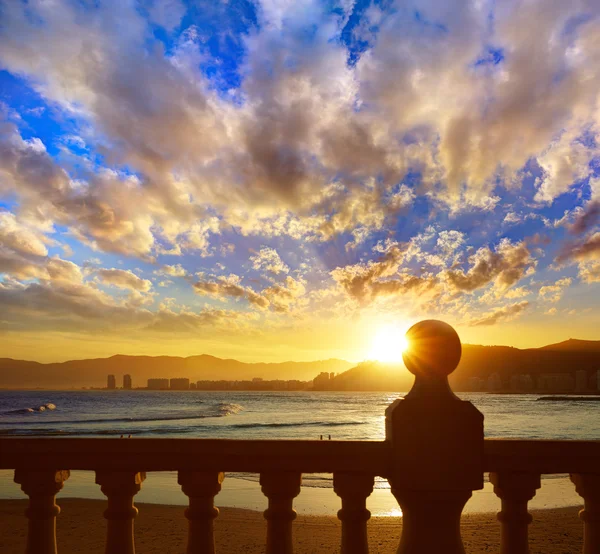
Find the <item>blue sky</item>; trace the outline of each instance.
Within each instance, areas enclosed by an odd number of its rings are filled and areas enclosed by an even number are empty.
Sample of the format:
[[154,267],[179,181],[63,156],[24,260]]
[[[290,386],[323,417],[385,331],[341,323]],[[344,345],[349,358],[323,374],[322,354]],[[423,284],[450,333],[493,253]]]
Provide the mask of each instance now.
[[357,360],[374,355],[369,346],[390,325],[402,330],[415,321],[432,316],[454,324],[465,342],[532,347],[573,337],[597,339],[600,296],[600,151],[599,146],[600,8],[597,2],[487,1],[333,2],[270,0],[251,2],[184,2],[180,0],[19,2],[0,1],[0,299],[6,356],[45,360],[118,353],[191,354],[203,352],[249,360],[314,359],[334,356]]

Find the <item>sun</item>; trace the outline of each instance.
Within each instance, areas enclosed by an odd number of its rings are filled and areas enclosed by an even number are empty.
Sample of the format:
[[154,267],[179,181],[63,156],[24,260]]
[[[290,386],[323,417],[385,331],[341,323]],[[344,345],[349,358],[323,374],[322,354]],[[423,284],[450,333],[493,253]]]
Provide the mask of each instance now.
[[405,331],[398,325],[387,324],[378,328],[373,337],[368,358],[371,359],[389,363],[402,361],[402,353],[409,347],[408,342],[405,336]]

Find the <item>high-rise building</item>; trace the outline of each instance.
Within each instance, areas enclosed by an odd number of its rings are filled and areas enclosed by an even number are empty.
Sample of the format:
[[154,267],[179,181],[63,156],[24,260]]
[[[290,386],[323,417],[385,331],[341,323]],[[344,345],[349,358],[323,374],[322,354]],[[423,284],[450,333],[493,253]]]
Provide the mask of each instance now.
[[131,390],[132,388],[132,379],[130,374],[125,374],[123,378],[123,389],[127,390]]
[[588,379],[586,370],[577,370],[575,374],[575,388],[576,392],[583,392],[587,389]]
[[190,382],[188,378],[174,378],[170,379],[170,389],[173,390],[189,390],[190,386]]
[[151,390],[169,390],[169,379],[163,378],[152,378],[147,380],[147,388]]
[[113,374],[109,374],[107,380],[107,389],[112,390],[116,389],[116,380],[114,375]]

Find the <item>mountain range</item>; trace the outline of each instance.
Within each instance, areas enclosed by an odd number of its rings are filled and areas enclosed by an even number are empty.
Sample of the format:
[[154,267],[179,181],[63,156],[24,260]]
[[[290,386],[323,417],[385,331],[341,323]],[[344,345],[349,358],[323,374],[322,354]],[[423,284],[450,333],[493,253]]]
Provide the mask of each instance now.
[[231,359],[224,359],[204,354],[190,357],[158,356],[135,356],[117,355],[107,358],[89,359],[43,364],[37,362],[0,358],[0,388],[58,388],[105,387],[108,374],[114,374],[120,386],[123,374],[131,374],[134,387],[145,386],[148,378],[161,378],[188,377],[191,381],[204,380],[250,380],[258,376],[266,380],[277,379],[290,379],[309,380],[321,372],[342,372],[352,367],[353,363],[337,359],[333,359],[310,362],[246,363]]
[[[191,381],[204,380],[248,380],[258,377],[266,380],[285,379],[311,380],[321,372],[337,372],[336,381],[340,388],[350,390],[408,390],[414,378],[399,364],[385,364],[374,362],[364,362],[358,365],[344,360],[332,359],[309,362],[247,363],[232,359],[224,359],[204,354],[190,357],[156,356],[133,356],[117,355],[107,358],[89,359],[43,364],[38,362],[0,358],[0,388],[38,388],[53,389],[91,387],[105,387],[108,374],[115,374],[119,385],[123,374],[132,375],[134,387],[145,386],[147,378],[166,377],[188,377]],[[467,386],[469,379],[474,376],[485,378],[496,372],[508,380],[512,374],[528,373],[533,374],[574,372],[577,368],[590,371],[600,370],[600,341],[571,339],[539,348],[525,349],[503,346],[463,345],[463,353],[459,366],[449,379],[457,391]]]
[[[504,346],[463,345],[461,361],[449,379],[452,388],[457,391],[472,390],[471,381],[473,377],[487,379],[493,374],[499,374],[503,389],[508,389],[510,380],[513,375],[529,374],[533,377],[546,373],[565,373],[574,374],[576,370],[585,370],[589,379],[595,371],[600,370],[600,341],[589,341],[570,339],[560,343],[548,345],[542,348],[522,349]],[[405,370],[403,365],[368,361],[336,376],[333,381],[324,384],[323,388],[339,390],[409,391],[415,378]]]

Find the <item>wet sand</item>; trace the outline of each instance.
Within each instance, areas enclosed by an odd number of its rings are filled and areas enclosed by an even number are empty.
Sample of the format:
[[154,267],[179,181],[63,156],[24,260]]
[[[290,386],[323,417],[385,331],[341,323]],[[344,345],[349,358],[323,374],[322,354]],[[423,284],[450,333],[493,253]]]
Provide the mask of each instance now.
[[[57,501],[62,510],[57,522],[58,549],[60,554],[102,554],[104,550],[105,521],[102,515],[106,502],[99,500],[64,498]],[[136,550],[137,554],[179,554],[185,551],[187,525],[182,506],[137,503],[140,512],[135,524]],[[530,527],[531,554],[574,554],[581,551],[583,528],[578,516],[579,507],[533,510],[534,521]],[[217,552],[231,554],[263,554],[266,528],[261,512],[236,508],[221,508],[221,512],[215,523]],[[295,554],[339,553],[340,523],[335,516],[299,515],[294,525]],[[498,552],[500,527],[494,513],[471,513],[462,517],[463,538],[467,553],[473,554]],[[15,554],[24,552],[27,521],[23,514],[27,500],[0,500],[0,554]],[[401,517],[373,517],[368,524],[371,554],[392,554],[396,552],[401,530]]]

